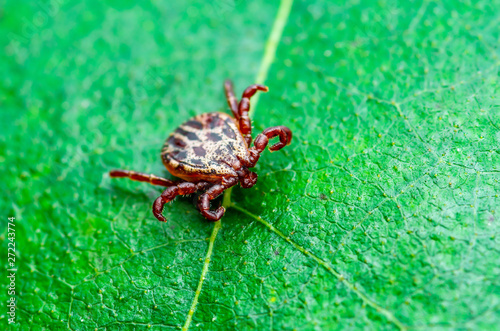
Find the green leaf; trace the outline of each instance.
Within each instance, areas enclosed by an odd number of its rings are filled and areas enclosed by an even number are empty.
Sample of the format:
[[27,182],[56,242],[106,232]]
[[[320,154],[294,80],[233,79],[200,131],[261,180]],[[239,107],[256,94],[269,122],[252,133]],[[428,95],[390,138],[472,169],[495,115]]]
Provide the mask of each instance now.
[[[7,247],[7,216],[16,217],[16,278],[17,322],[11,329],[127,330],[132,329],[281,329],[492,329],[500,323],[499,215],[500,211],[500,110],[498,2],[415,2],[357,1],[345,3],[298,1],[284,0],[236,2],[174,1],[135,4],[131,1],[106,1],[31,3],[7,2],[1,15],[0,94],[0,174],[3,182],[1,247]],[[192,198],[178,198],[165,209],[166,225],[156,221],[151,212],[151,203],[161,192],[160,187],[107,177],[108,170],[118,167],[166,176],[158,154],[167,135],[190,116],[209,111],[227,111],[221,84],[226,77],[234,79],[238,94],[252,82],[266,83],[271,91],[253,102],[254,135],[268,126],[287,125],[294,132],[293,144],[276,153],[264,152],[256,169],[260,179],[253,189],[235,188],[221,199],[229,209],[220,223],[206,222],[195,209]],[[4,303],[10,298],[3,290],[0,297]],[[7,326],[6,312],[0,314]]]

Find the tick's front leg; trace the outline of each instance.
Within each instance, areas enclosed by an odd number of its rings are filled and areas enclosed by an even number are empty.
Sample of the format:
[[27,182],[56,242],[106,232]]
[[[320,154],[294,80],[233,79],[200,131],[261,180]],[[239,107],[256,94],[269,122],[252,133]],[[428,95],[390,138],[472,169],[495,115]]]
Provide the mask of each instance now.
[[249,163],[248,167],[254,167],[259,159],[260,155],[265,149],[269,143],[269,140],[276,137],[279,137],[279,142],[269,147],[269,151],[277,151],[290,144],[292,139],[292,134],[291,130],[287,127],[283,126],[278,126],[274,127],[268,128],[261,133],[257,136],[254,142],[254,147],[249,149],[250,154]]
[[198,208],[203,216],[207,219],[211,221],[218,221],[223,216],[225,212],[225,208],[222,206],[215,210],[210,210],[210,201],[216,198],[227,189],[237,184],[239,179],[235,177],[230,177],[232,178],[222,180],[222,183],[214,184],[213,186],[209,187],[207,191],[200,196],[198,202]]
[[254,144],[256,150],[260,153],[266,148],[268,144],[270,139],[274,138],[279,136],[279,142],[269,147],[269,151],[277,151],[290,144],[292,139],[292,134],[291,130],[287,127],[283,126],[278,126],[274,127],[268,128],[256,137]]

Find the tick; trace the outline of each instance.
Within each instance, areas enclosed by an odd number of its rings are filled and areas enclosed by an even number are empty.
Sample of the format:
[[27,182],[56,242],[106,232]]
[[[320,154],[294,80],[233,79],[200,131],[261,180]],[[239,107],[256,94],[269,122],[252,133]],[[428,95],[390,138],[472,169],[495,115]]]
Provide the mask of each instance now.
[[292,133],[290,129],[284,126],[278,126],[267,128],[255,138],[252,148],[252,125],[249,117],[250,101],[257,91],[269,91],[266,86],[256,84],[249,86],[243,93],[239,103],[234,94],[232,81],[227,80],[224,84],[226,99],[234,117],[220,112],[205,113],[192,118],[177,128],[167,139],[161,151],[162,162],[171,174],[181,180],[171,180],[148,174],[125,170],[113,170],[109,172],[110,177],[126,177],[136,181],[145,182],[155,185],[167,187],[160,196],[153,202],[153,214],[159,221],[167,222],[162,213],[165,204],[173,200],[176,196],[192,194],[198,191],[205,191],[199,196],[197,206],[201,214],[210,221],[217,221],[225,214],[225,208],[221,206],[214,210],[210,210],[210,201],[216,198],[227,189],[239,183],[243,188],[249,188],[255,185],[257,180],[257,174],[248,169],[255,167],[262,153],[272,138],[279,137],[279,142],[269,147],[269,151],[277,151],[291,143]]

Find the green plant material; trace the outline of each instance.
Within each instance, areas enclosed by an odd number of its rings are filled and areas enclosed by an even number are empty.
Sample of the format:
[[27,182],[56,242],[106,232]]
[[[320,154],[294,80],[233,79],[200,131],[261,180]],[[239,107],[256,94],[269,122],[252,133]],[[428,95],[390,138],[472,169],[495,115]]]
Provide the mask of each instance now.
[[[12,329],[128,330],[157,329],[300,329],[490,329],[500,324],[499,216],[500,212],[499,2],[406,2],[366,1],[345,3],[296,1],[287,15],[286,4],[270,1],[206,2],[168,1],[136,4],[131,1],[39,2],[26,3],[7,1],[0,16],[0,111],[0,175],[2,179],[2,247],[6,247],[6,216],[16,216],[18,322]],[[189,198],[179,198],[165,208],[166,224],[158,223],[149,209],[162,188],[124,180],[111,180],[106,173],[113,167],[166,175],[158,154],[166,135],[190,116],[209,111],[227,111],[222,89],[223,78],[233,78],[239,93],[259,76],[270,88],[253,111],[255,134],[267,126],[288,125],[294,133],[294,144],[276,153],[265,152],[256,168],[260,182],[250,190],[235,188],[223,201],[229,208],[221,223],[204,222]],[[281,22],[286,25],[281,38],[266,42]],[[264,54],[274,60],[268,69],[261,63]],[[0,300],[7,302],[7,291],[1,291]]]

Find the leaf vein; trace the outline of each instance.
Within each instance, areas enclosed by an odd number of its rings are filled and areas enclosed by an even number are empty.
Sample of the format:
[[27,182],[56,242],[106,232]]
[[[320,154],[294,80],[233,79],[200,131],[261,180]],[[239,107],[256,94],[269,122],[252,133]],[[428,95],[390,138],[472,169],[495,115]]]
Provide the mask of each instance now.
[[348,281],[343,275],[335,270],[331,265],[303,247],[293,241],[283,233],[272,225],[260,217],[237,205],[233,204],[232,207],[237,210],[256,220],[290,244],[306,256],[311,258],[333,275],[367,304],[383,315],[401,330],[405,330],[408,328],[389,311],[378,304],[356,288],[356,286]]
[[[273,25],[271,29],[271,33],[264,49],[264,53],[256,79],[255,83],[259,84],[263,84],[265,81],[271,65],[274,60],[277,48],[290,13],[293,2],[293,0],[281,0]],[[214,226],[210,240],[209,246],[196,292],[191,307],[189,311],[184,325],[182,329],[184,331],[188,330],[197,305],[199,296],[201,292],[204,280],[208,271],[208,267],[213,249],[213,246],[218,232],[221,227],[221,221],[217,221]],[[231,198],[232,188],[230,188],[224,192],[223,201],[223,205],[227,208],[232,207]],[[254,114],[259,98],[259,93],[253,99],[253,112]]]

